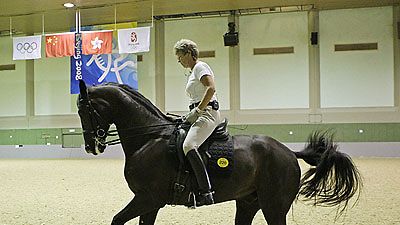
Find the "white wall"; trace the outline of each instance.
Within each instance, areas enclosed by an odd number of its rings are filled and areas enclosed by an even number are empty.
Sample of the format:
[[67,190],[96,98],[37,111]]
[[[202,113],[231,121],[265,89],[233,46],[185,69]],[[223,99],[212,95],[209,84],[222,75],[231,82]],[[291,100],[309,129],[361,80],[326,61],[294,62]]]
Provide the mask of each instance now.
[[[60,115],[71,114],[77,112],[76,103],[76,99],[77,95],[70,95],[70,57],[50,58],[43,57],[43,58],[35,60],[34,72],[35,76],[34,82],[35,102],[35,115]],[[42,49],[42,54],[44,57],[44,49]]]
[[26,116],[26,64],[25,60],[13,61],[11,56],[13,55],[12,50],[13,43],[11,37],[0,37],[0,65],[15,64],[15,70],[5,71],[0,71],[0,116]]
[[152,27],[150,33],[150,51],[146,53],[141,53],[142,56],[143,54],[143,61],[141,62],[137,61],[138,79],[138,91],[151,101],[154,105],[155,103],[155,37],[155,31],[154,27]]
[[[240,87],[240,110],[231,110],[222,112],[232,117],[231,122],[238,124],[243,123],[261,124],[270,123],[311,123],[309,112],[314,110],[320,118],[317,122],[327,123],[378,122],[391,122],[396,123],[400,121],[399,107],[394,107],[394,95],[399,92],[398,85],[394,87],[394,78],[398,79],[399,74],[394,72],[394,67],[399,65],[394,63],[394,50],[399,40],[393,36],[393,7],[388,7],[345,10],[319,11],[320,53],[320,86],[309,87],[309,49],[316,50],[318,46],[309,46],[308,16],[307,12],[249,15],[239,16],[239,56],[233,50],[229,56],[229,47],[224,47],[222,35],[227,31],[228,17],[177,20],[165,22],[165,33],[160,35],[165,37],[165,85],[166,111],[178,112],[187,111],[188,100],[184,90],[186,81],[183,75],[185,71],[178,62],[173,52],[173,46],[180,38],[188,38],[197,42],[201,51],[215,50],[216,57],[202,59],[210,64],[216,75],[218,96],[224,109],[230,109],[230,88]],[[26,117],[26,61],[12,61],[12,39],[8,37],[0,37],[0,64],[16,64],[16,71],[0,71],[0,129],[79,126],[79,119],[76,114],[76,95],[69,95],[70,75],[70,65],[69,58],[44,58],[34,61],[34,92],[35,114],[40,116],[32,118]],[[154,103],[155,99],[155,29],[151,28],[151,52],[143,54],[143,62],[138,63],[139,91]],[[360,43],[378,42],[378,50],[369,51],[333,52],[334,44]],[[293,45],[295,54],[265,55],[253,55],[253,48],[284,47]],[[229,57],[240,61],[240,84],[229,84]],[[309,109],[309,89],[321,91],[321,109],[314,105]],[[233,107],[239,107],[237,101],[232,101]],[[396,19],[400,12],[395,11]]]
[[183,20],[169,21],[165,23],[165,78],[166,111],[187,111],[189,101],[185,93],[186,79],[185,74],[190,72],[182,68],[173,52],[173,47],[176,42],[181,39],[190,39],[197,43],[200,51],[215,51],[215,58],[203,58],[199,60],[209,63],[214,73],[218,98],[221,103],[221,109],[229,109],[230,102],[229,97],[229,52],[228,47],[224,47],[223,40],[223,35],[227,30],[227,17],[218,17],[214,18],[210,18]]
[[[244,16],[240,17],[240,30],[239,34],[240,42],[240,105],[241,109],[266,109],[289,108],[308,108],[309,104],[309,96],[308,44],[308,21],[306,12],[298,13],[272,14]],[[253,55],[253,48],[290,47],[294,46],[294,54]]]
[[[321,107],[325,108],[334,107],[363,107],[386,106],[394,106],[394,70],[393,47],[393,12],[392,7],[385,7],[381,8],[372,8],[320,11],[320,49],[321,93]],[[339,52],[334,52],[334,44],[370,43],[378,42],[378,50],[351,51]]]

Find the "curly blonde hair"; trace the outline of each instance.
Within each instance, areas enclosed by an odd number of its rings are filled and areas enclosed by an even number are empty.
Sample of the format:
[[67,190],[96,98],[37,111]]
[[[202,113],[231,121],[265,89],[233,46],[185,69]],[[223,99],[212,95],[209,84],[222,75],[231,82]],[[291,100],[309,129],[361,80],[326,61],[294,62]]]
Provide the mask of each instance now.
[[180,39],[174,46],[174,52],[175,54],[179,53],[188,54],[186,53],[191,53],[191,55],[194,59],[198,59],[199,53],[199,51],[196,43],[190,40],[186,39]]

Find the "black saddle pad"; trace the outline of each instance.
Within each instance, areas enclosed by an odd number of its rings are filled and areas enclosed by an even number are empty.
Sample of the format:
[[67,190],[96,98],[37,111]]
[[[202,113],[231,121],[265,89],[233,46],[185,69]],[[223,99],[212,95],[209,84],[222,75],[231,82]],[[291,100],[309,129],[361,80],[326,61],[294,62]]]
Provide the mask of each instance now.
[[233,141],[231,136],[229,136],[228,140],[224,141],[215,141],[210,144],[206,154],[208,154],[209,157],[207,165],[207,168],[210,174],[210,175],[221,176],[229,176],[232,172],[234,166],[233,147]]

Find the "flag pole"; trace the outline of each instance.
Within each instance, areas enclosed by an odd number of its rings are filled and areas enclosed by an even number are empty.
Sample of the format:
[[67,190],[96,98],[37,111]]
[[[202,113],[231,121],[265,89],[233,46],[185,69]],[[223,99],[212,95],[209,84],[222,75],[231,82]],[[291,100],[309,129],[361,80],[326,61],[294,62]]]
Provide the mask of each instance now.
[[152,22],[151,23],[151,28],[153,28],[154,14],[154,1],[153,0],[151,1],[152,3],[152,10],[151,14],[152,12],[151,18]]
[[81,33],[81,17],[80,10],[78,10],[78,33]]
[[80,33],[81,31],[81,23],[80,14],[80,10],[78,10],[80,9],[76,10],[75,23],[76,28],[75,33]]
[[114,30],[117,30],[117,24],[116,26],[117,22],[117,6],[115,1],[114,8]]
[[76,10],[75,15],[75,33],[78,33],[78,10]]
[[10,17],[10,38],[12,38],[12,17]]
[[45,19],[44,14],[42,14],[42,36],[46,35],[45,34],[45,22],[44,17]]

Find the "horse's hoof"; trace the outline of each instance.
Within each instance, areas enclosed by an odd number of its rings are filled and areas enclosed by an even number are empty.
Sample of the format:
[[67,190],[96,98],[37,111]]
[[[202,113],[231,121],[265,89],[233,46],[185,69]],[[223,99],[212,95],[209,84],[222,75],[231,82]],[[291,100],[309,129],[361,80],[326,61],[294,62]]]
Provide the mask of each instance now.
[[124,225],[124,223],[118,222],[117,219],[114,218],[112,221],[111,225]]

